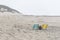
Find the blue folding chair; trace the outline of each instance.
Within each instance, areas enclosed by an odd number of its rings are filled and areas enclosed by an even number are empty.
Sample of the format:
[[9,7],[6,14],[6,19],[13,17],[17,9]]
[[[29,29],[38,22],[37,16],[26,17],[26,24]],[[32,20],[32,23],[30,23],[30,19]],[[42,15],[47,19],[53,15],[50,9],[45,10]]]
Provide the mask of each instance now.
[[39,28],[39,24],[34,24],[33,27],[34,30],[38,30]]

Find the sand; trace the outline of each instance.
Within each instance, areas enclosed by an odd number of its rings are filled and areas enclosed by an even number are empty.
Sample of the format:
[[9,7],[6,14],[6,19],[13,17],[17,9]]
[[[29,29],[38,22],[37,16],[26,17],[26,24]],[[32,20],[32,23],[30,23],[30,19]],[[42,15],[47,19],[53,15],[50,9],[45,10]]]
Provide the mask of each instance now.
[[[0,40],[60,40],[60,24],[59,26],[60,22],[60,17],[54,17],[44,16],[46,17],[42,16],[30,16],[17,14],[8,13],[10,14],[6,13],[0,13]],[[44,23],[48,24],[48,28],[45,30],[33,30],[33,27],[32,29],[33,24],[36,24],[34,23],[39,23],[39,25],[44,24]]]

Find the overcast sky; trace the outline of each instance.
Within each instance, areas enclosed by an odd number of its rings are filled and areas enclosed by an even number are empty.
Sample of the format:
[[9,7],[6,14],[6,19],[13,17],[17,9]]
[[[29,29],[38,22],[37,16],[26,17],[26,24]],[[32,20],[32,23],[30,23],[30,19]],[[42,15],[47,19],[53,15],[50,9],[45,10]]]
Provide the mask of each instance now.
[[0,4],[5,5],[6,5],[19,11],[23,13],[23,14],[34,15],[60,15],[60,0],[0,0]]

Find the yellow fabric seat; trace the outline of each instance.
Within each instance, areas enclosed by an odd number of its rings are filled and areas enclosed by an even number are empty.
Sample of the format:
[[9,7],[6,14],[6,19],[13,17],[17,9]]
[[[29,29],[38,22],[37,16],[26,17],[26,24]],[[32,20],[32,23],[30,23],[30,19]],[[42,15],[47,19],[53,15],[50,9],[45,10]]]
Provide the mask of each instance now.
[[42,29],[47,29],[48,25],[49,24],[42,24],[41,28],[42,26]]

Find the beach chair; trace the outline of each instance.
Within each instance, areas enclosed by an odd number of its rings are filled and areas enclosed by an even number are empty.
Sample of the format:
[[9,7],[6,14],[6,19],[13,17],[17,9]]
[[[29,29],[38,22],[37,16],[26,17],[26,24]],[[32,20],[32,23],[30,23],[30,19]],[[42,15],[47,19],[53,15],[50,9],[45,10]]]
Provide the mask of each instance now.
[[33,27],[34,30],[38,30],[39,28],[39,24],[34,24]]
[[49,24],[42,24],[41,28],[42,26],[42,29],[47,29],[48,25]]

